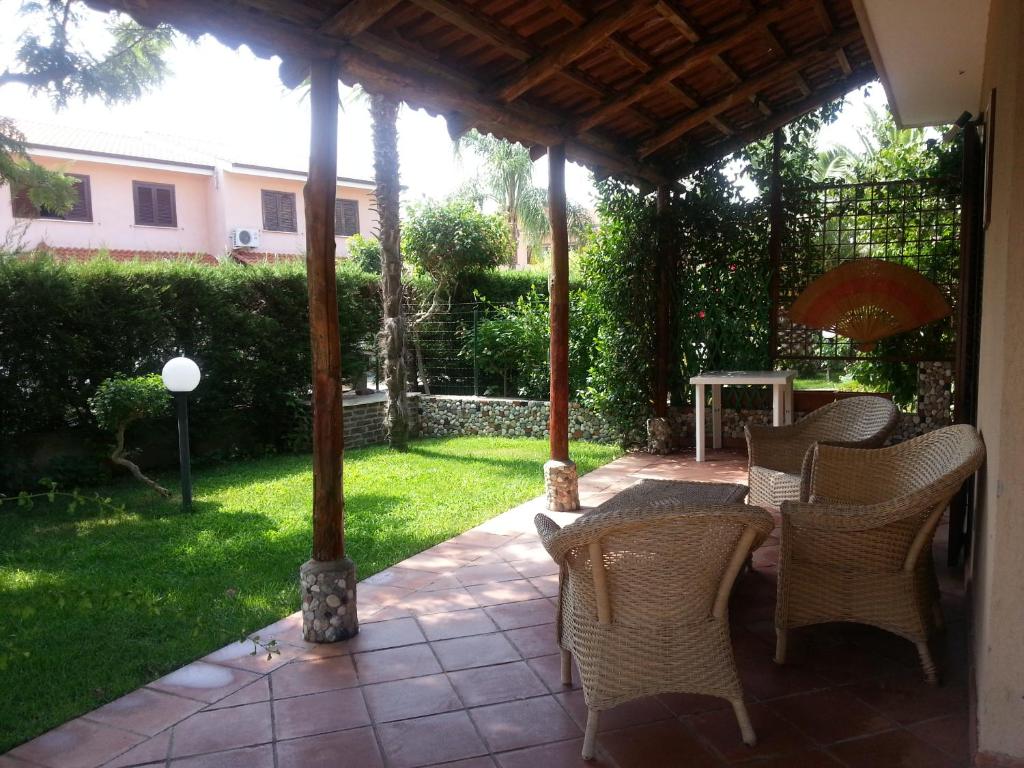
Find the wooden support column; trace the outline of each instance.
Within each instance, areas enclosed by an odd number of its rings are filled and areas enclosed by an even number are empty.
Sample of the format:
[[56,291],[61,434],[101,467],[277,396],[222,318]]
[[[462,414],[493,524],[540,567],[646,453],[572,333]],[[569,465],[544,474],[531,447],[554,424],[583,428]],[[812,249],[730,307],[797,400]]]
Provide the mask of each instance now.
[[785,140],[783,131],[780,127],[774,131],[769,192],[769,238],[768,245],[770,268],[770,305],[769,328],[770,360],[773,365],[778,354],[778,328],[780,293],[780,270],[783,238],[784,216],[781,183],[781,157]]
[[307,253],[306,257],[312,366],[313,470],[313,534],[312,557],[300,570],[304,638],[316,642],[332,642],[353,636],[357,631],[354,564],[344,555],[344,508],[342,471],[343,425],[340,341],[335,258],[335,205],[337,178],[338,68],[337,58],[312,61],[310,71],[311,134],[309,175],[304,190]]
[[569,458],[568,440],[569,388],[569,283],[568,240],[565,183],[565,144],[558,144],[548,147],[549,169],[549,217],[552,237],[551,270],[549,278],[550,334],[550,374],[549,429],[550,459],[545,465],[545,481],[549,509],[560,511],[579,509],[578,482],[575,465]]
[[666,454],[672,450],[673,445],[671,425],[668,419],[668,402],[669,376],[672,354],[672,309],[675,285],[674,257],[671,238],[670,201],[670,191],[668,185],[659,185],[657,192],[657,250],[654,266],[657,288],[655,316],[655,362],[652,386],[652,417],[647,421],[648,449],[651,453]]

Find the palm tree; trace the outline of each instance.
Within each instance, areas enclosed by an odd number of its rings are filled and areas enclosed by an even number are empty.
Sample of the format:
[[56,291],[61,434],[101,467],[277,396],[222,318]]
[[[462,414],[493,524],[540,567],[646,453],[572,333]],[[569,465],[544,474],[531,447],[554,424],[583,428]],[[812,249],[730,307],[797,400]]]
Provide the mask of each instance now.
[[380,336],[388,398],[385,426],[389,444],[393,449],[406,450],[408,446],[409,418],[407,398],[406,345],[406,321],[403,310],[402,259],[400,248],[399,198],[400,194],[399,159],[397,140],[397,117],[400,103],[391,96],[375,93],[368,97],[373,127],[376,194],[381,252],[382,327]]

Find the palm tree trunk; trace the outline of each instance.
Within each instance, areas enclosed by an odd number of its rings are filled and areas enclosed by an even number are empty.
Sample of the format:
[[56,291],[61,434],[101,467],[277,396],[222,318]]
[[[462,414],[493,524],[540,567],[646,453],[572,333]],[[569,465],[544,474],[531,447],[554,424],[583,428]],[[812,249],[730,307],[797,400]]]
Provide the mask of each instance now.
[[400,249],[399,200],[399,159],[397,141],[397,119],[399,102],[391,97],[380,94],[370,94],[370,109],[373,125],[376,187],[376,201],[379,218],[379,236],[381,247],[382,328],[380,336],[388,398],[388,405],[385,417],[385,430],[392,449],[405,450],[408,444],[409,428],[409,416],[407,399],[406,348],[406,323],[403,310],[402,261]]

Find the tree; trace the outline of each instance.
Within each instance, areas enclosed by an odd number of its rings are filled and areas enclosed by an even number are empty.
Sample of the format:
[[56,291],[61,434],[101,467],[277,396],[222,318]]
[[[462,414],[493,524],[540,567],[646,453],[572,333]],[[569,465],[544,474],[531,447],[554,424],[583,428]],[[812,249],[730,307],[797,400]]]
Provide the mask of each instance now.
[[402,258],[400,246],[399,199],[400,192],[397,123],[399,102],[392,97],[376,93],[370,95],[370,111],[373,125],[376,195],[379,225],[382,307],[382,326],[380,338],[388,396],[388,404],[385,425],[390,447],[403,451],[408,448],[409,418],[407,399],[406,344],[406,322],[403,311]]
[[[20,10],[28,21],[28,30],[21,36],[14,60],[0,74],[0,86],[19,84],[29,87],[30,92],[46,94],[58,110],[74,99],[100,98],[107,104],[130,102],[163,81],[168,71],[164,56],[173,42],[173,31],[165,24],[148,30],[124,16],[116,15],[108,19],[105,30],[111,42],[106,51],[99,55],[94,52],[95,42],[82,40],[81,30],[85,16],[77,10],[81,5],[72,0],[25,0]],[[74,204],[73,181],[62,173],[48,170],[34,163],[25,152],[24,137],[10,119],[1,119],[0,124],[0,184],[26,191],[32,204],[59,212],[67,211]]]

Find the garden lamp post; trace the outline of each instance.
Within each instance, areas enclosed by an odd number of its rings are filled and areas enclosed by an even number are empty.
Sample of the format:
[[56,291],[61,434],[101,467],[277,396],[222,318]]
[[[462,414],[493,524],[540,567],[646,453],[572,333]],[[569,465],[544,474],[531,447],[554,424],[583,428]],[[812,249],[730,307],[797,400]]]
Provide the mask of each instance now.
[[182,508],[190,511],[192,498],[189,445],[188,406],[188,394],[195,389],[201,379],[200,369],[192,359],[181,356],[169,360],[162,369],[162,377],[165,387],[174,395],[178,425],[179,453],[181,477]]

